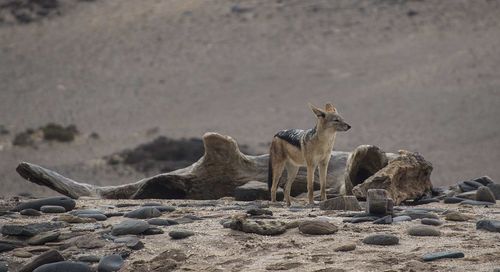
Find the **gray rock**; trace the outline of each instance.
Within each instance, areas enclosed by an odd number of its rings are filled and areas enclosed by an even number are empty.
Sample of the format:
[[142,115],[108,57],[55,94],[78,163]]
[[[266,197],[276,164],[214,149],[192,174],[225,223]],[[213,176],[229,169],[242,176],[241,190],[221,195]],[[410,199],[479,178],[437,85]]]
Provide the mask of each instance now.
[[75,242],[76,247],[80,249],[94,249],[101,248],[105,246],[105,242],[97,237],[93,235],[83,235],[78,238]]
[[107,272],[118,271],[123,266],[124,262],[123,257],[117,254],[113,254],[113,255],[106,256],[101,259],[99,263],[97,268],[99,272]]
[[100,256],[92,255],[83,255],[78,257],[78,261],[82,262],[91,263],[97,263],[99,262],[101,258]]
[[91,272],[92,270],[87,264],[79,262],[63,261],[59,262],[53,263],[43,265],[34,270],[33,272],[70,272],[68,271],[75,272]]
[[461,198],[463,198],[471,200],[475,200],[476,198],[476,190],[473,190],[475,191],[471,191],[462,193],[456,195],[456,197]]
[[384,215],[393,213],[393,200],[388,197],[389,195],[387,191],[383,189],[369,189],[367,192],[366,211],[367,213]]
[[104,221],[108,219],[108,217],[106,215],[102,214],[79,214],[78,217],[85,218],[92,218],[97,220],[98,221]]
[[65,208],[61,206],[49,205],[45,205],[40,207],[40,211],[44,213],[65,213],[66,211],[66,209]]
[[388,216],[385,216],[374,221],[373,220],[373,224],[391,224],[393,223],[393,219],[391,215],[386,215]]
[[163,213],[164,212],[172,212],[176,210],[177,209],[173,206],[169,206],[162,205],[158,206],[151,206],[152,208],[156,208],[158,210]]
[[162,234],[165,232],[161,229],[156,227],[151,227],[149,228],[141,234],[146,235],[157,235]]
[[148,223],[144,221],[139,220],[135,220],[129,219],[130,220],[125,220],[113,226],[111,233],[113,235],[121,235],[132,234],[134,235],[139,234],[145,231],[150,227]]
[[146,221],[151,225],[166,226],[175,225],[179,224],[177,221],[170,219],[156,218],[152,218],[154,219],[150,219]]
[[56,222],[54,223],[37,223],[24,225],[8,224],[3,226],[0,232],[4,235],[32,237],[42,232],[49,231],[61,228],[65,226],[62,222]]
[[73,210],[76,205],[76,202],[72,199],[68,197],[62,196],[58,196],[60,197],[52,197],[34,200],[26,202],[20,204],[14,208],[14,211],[20,211],[26,209],[32,209],[39,210],[43,206],[49,205],[58,206],[64,207],[66,211],[70,211]]
[[463,252],[455,251],[443,251],[445,252],[440,252],[428,253],[424,255],[423,255],[422,259],[425,261],[431,261],[439,259],[448,258],[462,258],[464,257],[464,253]]
[[8,272],[8,267],[7,263],[0,261],[0,272]]
[[339,252],[344,252],[351,251],[356,249],[356,244],[345,244],[343,245],[342,245],[334,249],[334,251]]
[[40,216],[41,214],[41,212],[37,210],[29,208],[30,209],[24,209],[20,211],[20,214],[26,216]]
[[421,223],[425,225],[439,226],[443,224],[443,222],[437,219],[435,219],[425,218],[421,220]]
[[326,235],[335,233],[338,231],[338,227],[335,225],[331,223],[325,221],[319,220],[311,220],[309,221],[305,221],[301,223],[300,222],[299,228],[298,226],[300,232],[304,234],[317,235]]
[[482,176],[482,177],[477,178],[472,181],[474,181],[480,183],[485,186],[487,186],[491,184],[495,183],[490,177],[486,176]]
[[[54,250],[50,250],[41,254],[22,267],[19,271],[20,272],[31,272],[37,268],[46,264],[54,263],[64,261],[64,258],[58,251]],[[47,270],[42,270],[45,271],[49,271]]]
[[113,241],[116,243],[121,243],[125,244],[128,248],[135,250],[139,250],[145,247],[141,240],[138,237],[134,236],[126,236],[128,237],[123,237],[117,238]]
[[319,206],[321,210],[337,210],[354,211],[358,211],[362,210],[362,209],[358,201],[355,196],[340,196],[338,197],[333,198],[320,202]]
[[194,232],[187,230],[183,230],[179,229],[177,230],[173,230],[169,232],[169,236],[173,239],[183,239],[191,236],[195,234]]
[[0,241],[0,253],[10,251],[16,248],[16,246],[14,244],[3,241]]
[[362,240],[363,243],[373,245],[385,245],[383,246],[390,245],[395,245],[399,243],[399,238],[394,235],[390,234],[374,234],[368,236]]
[[468,215],[463,214],[457,211],[451,211],[445,215],[445,219],[449,221],[456,221],[460,222],[465,221],[472,219],[472,217]]
[[441,234],[441,232],[436,228],[431,226],[425,225],[415,225],[417,226],[413,226],[408,229],[408,234],[412,236],[440,236]]
[[495,205],[495,203],[482,201],[470,200],[466,200],[462,202],[461,201],[460,205],[464,205],[481,206],[488,206]]
[[146,202],[148,203],[144,203],[140,206],[147,207],[152,207],[152,206],[156,207],[158,206],[162,206],[162,203],[156,202]]
[[145,219],[157,217],[161,216],[161,212],[157,209],[153,207],[142,207],[127,213],[125,213],[124,217],[140,219]]
[[500,220],[481,220],[476,223],[476,229],[481,229],[486,230],[492,232],[500,232]]
[[116,217],[123,216],[124,214],[124,212],[106,212],[108,213],[104,213],[104,214],[107,218],[112,217]]
[[493,183],[486,186],[491,190],[491,191],[494,195],[496,200],[500,200],[500,184]]
[[254,207],[252,207],[248,209],[247,208],[246,213],[254,216],[263,215],[273,215],[272,211],[265,209]]
[[457,197],[445,197],[443,201],[446,204],[454,204],[459,203],[463,201],[468,200],[463,198]]
[[258,220],[248,219],[239,217],[235,217],[230,221],[229,226],[231,229],[248,233],[255,233],[261,235],[278,235],[286,232],[287,227],[286,223],[280,221],[272,220]]
[[350,223],[356,223],[371,222],[380,219],[380,217],[378,216],[363,216],[361,217],[356,217],[345,219],[344,218],[343,222]]
[[100,210],[96,209],[83,209],[81,210],[74,210],[70,212],[69,213],[73,215],[77,216],[85,214],[102,214],[104,213]]
[[402,216],[397,216],[393,218],[393,222],[396,223],[400,222],[411,221],[412,219],[412,217],[405,215],[400,215]]
[[482,201],[487,202],[496,203],[496,199],[494,194],[493,193],[489,188],[485,186],[480,186],[482,187],[479,187],[476,193],[476,200],[478,201]]
[[415,200],[411,202],[411,205],[422,205],[432,203],[440,202],[440,200],[436,198],[424,197],[426,198],[420,198],[422,199]]
[[46,232],[38,234],[32,237],[28,240],[28,244],[31,245],[42,245],[48,242],[56,241],[59,237],[60,236],[60,232],[56,231],[49,231],[51,232]]
[[[270,193],[268,189],[268,185],[265,183],[257,181],[250,181],[245,184],[238,187],[234,190],[234,196],[236,201],[244,201],[265,200],[270,200]],[[276,195],[278,201],[282,201],[284,197],[283,190],[279,187],[277,191],[277,197]]]
[[477,189],[482,186],[487,186],[482,184],[482,183],[472,180],[469,181],[464,181],[464,183],[470,186],[475,188],[476,189]]
[[464,192],[469,192],[474,191],[478,188],[476,186],[470,185],[465,182],[461,182],[459,183],[458,184],[458,185],[461,191]]

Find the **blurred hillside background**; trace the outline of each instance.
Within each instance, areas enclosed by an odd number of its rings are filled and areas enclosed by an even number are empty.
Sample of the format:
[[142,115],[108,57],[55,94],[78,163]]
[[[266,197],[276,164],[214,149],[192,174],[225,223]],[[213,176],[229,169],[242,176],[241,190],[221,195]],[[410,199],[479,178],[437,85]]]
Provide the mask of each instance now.
[[[405,149],[419,152],[435,166],[431,179],[435,185],[444,185],[484,175],[500,182],[500,1],[494,0],[239,0],[0,0],[0,195],[7,196],[28,192],[37,195],[55,194],[23,180],[14,170],[18,162],[27,161],[42,165],[77,180],[98,184],[123,184],[156,173],[184,166],[197,158],[201,152],[199,139],[184,140],[180,149],[172,139],[199,138],[209,130],[232,136],[251,154],[265,153],[274,133],[285,128],[312,128],[316,119],[307,106],[308,101],[319,106],[331,100],[353,129],[337,136],[335,150],[349,151],[362,144],[374,144],[389,152]],[[77,136],[62,142],[39,135],[48,122],[68,126]],[[138,154],[122,151],[140,146]],[[156,165],[156,160],[169,161],[169,165]],[[165,156],[158,158],[154,150],[161,150]]]

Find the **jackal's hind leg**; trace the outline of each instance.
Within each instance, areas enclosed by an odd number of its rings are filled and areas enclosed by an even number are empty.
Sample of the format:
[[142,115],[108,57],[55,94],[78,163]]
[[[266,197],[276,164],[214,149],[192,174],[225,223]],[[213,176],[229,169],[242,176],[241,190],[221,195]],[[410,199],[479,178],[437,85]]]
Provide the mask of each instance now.
[[320,196],[321,201],[327,200],[326,199],[326,180],[327,170],[329,162],[329,159],[324,159],[326,160],[321,161],[318,166],[319,170],[320,188]]
[[314,192],[314,186],[313,188],[314,181],[314,173],[316,169],[316,165],[308,164],[307,167],[307,187],[309,204],[314,204],[313,194]]
[[273,159],[271,167],[272,167],[273,174],[272,179],[271,196],[271,200],[272,202],[276,202],[276,194],[280,178],[284,169],[285,164],[284,161],[279,161],[275,162],[275,159]]
[[297,175],[299,168],[299,167],[290,163],[288,163],[286,164],[287,176],[287,180],[284,193],[285,200],[288,206],[292,205],[291,204],[290,197],[291,188],[294,181]]

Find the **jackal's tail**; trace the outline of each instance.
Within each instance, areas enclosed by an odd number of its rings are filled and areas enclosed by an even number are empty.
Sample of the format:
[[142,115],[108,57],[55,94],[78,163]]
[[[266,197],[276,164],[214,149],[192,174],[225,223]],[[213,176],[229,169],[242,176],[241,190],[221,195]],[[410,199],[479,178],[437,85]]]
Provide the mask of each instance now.
[[273,181],[272,179],[273,179],[272,162],[272,158],[271,154],[269,154],[268,167],[268,188],[270,192],[271,190],[271,189]]

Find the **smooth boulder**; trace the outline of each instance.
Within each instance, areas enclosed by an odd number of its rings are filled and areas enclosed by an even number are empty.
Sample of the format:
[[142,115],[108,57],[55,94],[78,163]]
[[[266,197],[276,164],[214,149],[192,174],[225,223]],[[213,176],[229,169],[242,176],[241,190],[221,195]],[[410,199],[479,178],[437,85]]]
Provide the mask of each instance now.
[[442,252],[438,252],[430,253],[423,255],[422,259],[427,262],[427,261],[431,261],[446,258],[462,258],[465,256],[463,252],[455,251],[444,251]]
[[441,236],[441,232],[436,228],[432,226],[426,225],[415,225],[417,226],[413,226],[408,229],[408,234],[412,236]]
[[34,200],[22,203],[17,206],[12,210],[15,211],[20,211],[26,209],[32,209],[39,210],[43,206],[49,205],[65,207],[63,208],[67,211],[70,211],[74,209],[76,205],[76,204],[75,200],[65,196],[60,196],[56,197],[52,197]]
[[31,272],[37,268],[46,264],[54,263],[64,261],[64,257],[56,250],[50,250],[43,253],[36,257],[28,263],[23,266],[19,271],[20,272]]
[[124,262],[123,258],[119,255],[118,254],[114,254],[112,255],[106,256],[101,259],[99,263],[97,268],[98,272],[109,272],[118,271],[123,266]]
[[161,216],[161,212],[157,209],[153,207],[142,207],[124,214],[124,217],[139,219],[147,219]]
[[489,188],[485,186],[480,186],[482,187],[479,187],[476,193],[476,200],[479,201],[487,202],[496,203],[496,199],[494,194],[493,193]]
[[112,229],[111,234],[114,235],[121,235],[132,234],[134,235],[142,233],[148,229],[150,227],[148,223],[144,221],[139,220],[127,219],[113,226]]
[[476,229],[481,229],[486,230],[492,232],[500,232],[500,220],[481,220],[476,223]]
[[79,262],[63,261],[59,262],[47,264],[41,266],[34,270],[32,271],[35,272],[70,272],[68,271],[75,272],[92,272],[91,268],[87,264]]
[[304,234],[315,235],[324,235],[333,234],[337,232],[339,228],[335,225],[331,223],[325,221],[319,220],[311,220],[309,221],[305,221],[301,223],[300,222],[299,228],[298,226],[300,232]]
[[371,245],[381,245],[385,246],[390,245],[394,245],[399,244],[399,239],[397,236],[390,234],[375,234],[365,237],[362,241],[363,243]]

